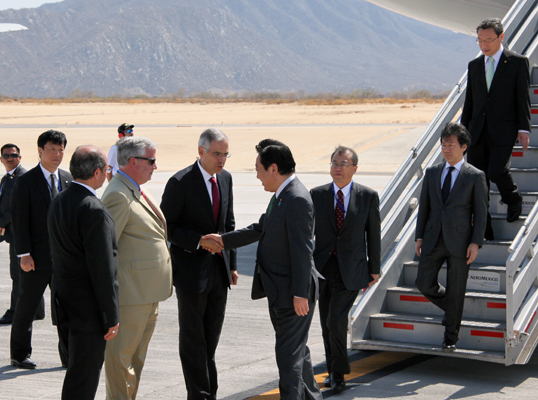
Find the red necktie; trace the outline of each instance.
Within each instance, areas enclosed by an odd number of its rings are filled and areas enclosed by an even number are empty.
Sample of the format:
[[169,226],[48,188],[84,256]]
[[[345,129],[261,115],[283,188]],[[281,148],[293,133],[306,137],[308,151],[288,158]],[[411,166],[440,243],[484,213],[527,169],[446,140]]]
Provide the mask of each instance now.
[[220,207],[220,200],[218,188],[216,180],[213,176],[209,179],[210,183],[211,181],[212,189],[213,210],[214,210],[216,224],[218,230],[218,222]]
[[[344,207],[344,198],[343,194],[341,190],[338,190],[337,194],[338,198],[339,205],[337,202],[335,209],[335,214],[338,233],[341,229],[344,221],[344,212],[342,208]],[[337,255],[337,251],[335,247],[334,254],[336,257]]]

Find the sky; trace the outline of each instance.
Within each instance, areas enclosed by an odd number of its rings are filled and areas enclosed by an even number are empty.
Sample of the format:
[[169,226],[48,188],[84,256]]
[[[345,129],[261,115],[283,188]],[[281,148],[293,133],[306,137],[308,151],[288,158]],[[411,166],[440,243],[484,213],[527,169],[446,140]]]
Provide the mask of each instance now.
[[35,8],[41,6],[42,4],[59,2],[62,0],[0,0],[0,10],[10,9],[10,8],[14,9],[29,8]]

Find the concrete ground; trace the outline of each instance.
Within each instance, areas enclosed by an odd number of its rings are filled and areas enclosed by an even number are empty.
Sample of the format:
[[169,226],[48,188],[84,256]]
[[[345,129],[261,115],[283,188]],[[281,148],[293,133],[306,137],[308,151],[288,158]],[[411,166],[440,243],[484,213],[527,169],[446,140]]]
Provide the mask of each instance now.
[[[400,353],[352,352],[353,374],[348,384],[349,389],[338,395],[326,390],[323,398],[352,399],[403,398],[424,399],[532,399],[536,398],[538,386],[538,359],[534,355],[528,365],[506,367],[502,365],[452,358],[409,355]],[[250,301],[250,289],[254,262],[255,244],[239,250],[238,267],[240,276],[239,283],[229,292],[227,314],[217,354],[217,364],[219,372],[219,398],[234,400],[256,397],[271,400],[279,396],[269,393],[278,387],[278,373],[274,357],[274,333],[268,317],[266,300]],[[37,364],[37,370],[19,370],[10,366],[9,351],[10,326],[0,326],[0,399],[59,399],[65,372],[61,367],[56,348],[57,336],[48,313],[45,319],[34,324],[32,358]],[[174,295],[161,304],[158,322],[149,350],[137,398],[142,400],[187,399],[178,353],[177,303]],[[237,227],[243,227],[256,220],[265,209],[270,197],[263,189],[253,173],[233,173]],[[364,152],[364,157],[379,163],[390,162],[397,155],[403,158],[414,142],[412,138],[399,135],[394,142],[374,147]],[[310,331],[309,344],[319,380],[324,378],[324,353],[317,310]],[[11,281],[8,270],[8,246],[4,243],[0,243],[0,314],[8,307]],[[159,200],[171,172],[157,172],[145,187]],[[380,192],[389,180],[390,175],[356,175],[355,181],[374,188]],[[309,188],[331,181],[328,174],[298,174],[301,181]],[[104,399],[106,393],[103,372],[96,399]],[[48,310],[50,292],[45,293]]]

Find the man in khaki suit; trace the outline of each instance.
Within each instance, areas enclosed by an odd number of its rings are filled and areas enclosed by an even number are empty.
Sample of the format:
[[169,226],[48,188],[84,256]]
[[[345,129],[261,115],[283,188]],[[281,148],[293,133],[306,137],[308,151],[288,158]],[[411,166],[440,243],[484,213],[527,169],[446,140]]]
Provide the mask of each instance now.
[[166,235],[166,221],[156,202],[148,192],[144,192],[140,186],[150,180],[153,172],[156,168],[156,146],[153,141],[142,137],[127,137],[117,141],[119,171],[113,178],[104,192],[102,200],[114,220],[118,244],[120,311],[120,320],[121,328],[116,337],[108,342],[105,355],[106,395],[107,400],[135,400],[148,345],[154,330],[158,313],[158,302],[166,299],[172,294],[172,270]]

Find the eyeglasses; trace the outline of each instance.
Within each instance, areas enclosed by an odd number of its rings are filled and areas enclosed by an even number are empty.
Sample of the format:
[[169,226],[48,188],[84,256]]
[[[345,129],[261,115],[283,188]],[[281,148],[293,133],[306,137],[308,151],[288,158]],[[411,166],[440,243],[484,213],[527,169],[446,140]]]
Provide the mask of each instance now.
[[10,154],[4,153],[3,155],[2,153],[2,158],[7,159],[12,158],[14,159],[19,158],[20,155],[16,153],[12,153]]
[[[225,158],[227,159],[231,157],[231,154],[229,152],[225,153],[217,152],[211,152],[211,155],[212,153],[214,157],[218,159]],[[205,150],[209,152],[209,149],[208,149],[204,147]]]
[[356,164],[349,164],[346,162],[339,163],[335,162],[331,162],[330,165],[332,169],[347,168],[347,167],[356,166]]
[[133,133],[133,130],[131,129],[124,131],[124,133]]
[[146,160],[148,161],[150,165],[154,165],[156,161],[156,158],[139,157],[132,157],[138,159]]
[[498,35],[496,38],[492,39],[491,38],[485,39],[482,40],[478,38],[476,39],[476,43],[480,45],[481,44],[490,44],[492,43],[500,37]]

